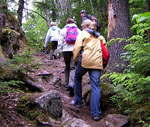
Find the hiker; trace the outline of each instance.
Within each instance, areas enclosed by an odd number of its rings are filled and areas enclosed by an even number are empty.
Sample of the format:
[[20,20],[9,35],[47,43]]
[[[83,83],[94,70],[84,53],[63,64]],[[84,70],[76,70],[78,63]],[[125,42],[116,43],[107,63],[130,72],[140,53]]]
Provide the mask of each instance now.
[[80,32],[80,33],[77,38],[74,48],[73,53],[73,59],[75,63],[77,63],[76,69],[75,72],[74,83],[75,95],[74,100],[70,103],[73,105],[78,108],[81,108],[82,106],[82,78],[86,73],[87,72],[89,73],[91,88],[91,114],[94,120],[97,121],[100,119],[101,112],[100,107],[101,92],[100,85],[100,80],[101,72],[103,68],[102,61],[102,55],[101,48],[100,39],[104,42],[102,43],[106,43],[105,39],[99,34],[101,33],[96,32],[96,23],[92,22],[89,19],[87,25],[87,20],[86,19],[84,22],[83,20],[82,26],[86,24],[87,27],[89,24],[89,28],[84,28],[84,30]]
[[79,34],[80,30],[74,22],[75,21],[71,18],[68,18],[66,21],[66,25],[64,27],[61,31],[61,34],[63,38],[62,45],[63,49],[62,49],[64,61],[65,63],[65,80],[66,78],[65,87],[68,89],[66,90],[70,90],[70,87],[72,91],[73,92],[72,88],[69,85],[69,82],[70,70],[74,69],[75,65],[74,67],[73,57],[73,53],[72,53],[76,39],[77,35]]
[[96,31],[100,32],[98,31],[100,31],[100,26],[98,22],[98,20],[95,16],[91,16],[91,15],[86,13],[86,10],[81,10],[80,13],[81,23],[81,25],[83,21],[88,19],[92,21],[92,22],[96,22],[96,28],[97,26]]
[[50,60],[53,60],[53,56],[55,59],[56,57],[54,54],[54,53],[57,48],[58,42],[60,38],[60,33],[61,29],[60,28],[56,26],[56,22],[51,22],[50,26],[51,26],[48,31],[46,36],[44,45],[44,49],[46,49],[47,46],[49,41],[51,42],[50,45],[51,46],[50,53]]

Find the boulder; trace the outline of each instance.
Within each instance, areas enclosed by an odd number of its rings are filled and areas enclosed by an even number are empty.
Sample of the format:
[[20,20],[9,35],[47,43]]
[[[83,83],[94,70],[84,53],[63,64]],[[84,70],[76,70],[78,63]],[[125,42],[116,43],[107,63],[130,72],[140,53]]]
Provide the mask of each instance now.
[[58,119],[62,117],[62,105],[61,96],[59,92],[55,90],[50,90],[49,92],[36,99],[35,101],[41,108],[49,113],[53,118]]
[[129,125],[128,118],[129,117],[119,114],[108,114],[106,117],[101,120],[99,126],[102,127],[128,127],[129,126],[128,123]]
[[63,110],[62,123],[63,127],[92,127],[89,125],[84,121],[80,119],[76,118],[74,118],[66,112],[64,111]]
[[5,58],[3,54],[1,44],[0,47],[0,64],[4,62],[5,60]]
[[18,21],[15,16],[12,15],[8,13],[4,13],[6,14],[3,14],[3,25],[1,39],[1,44],[0,44],[2,48],[2,54],[4,55],[5,59],[6,57],[11,58],[13,57],[13,55],[18,53],[23,49],[26,47],[25,42],[27,42],[27,40],[25,36],[25,34],[20,26],[19,22]]

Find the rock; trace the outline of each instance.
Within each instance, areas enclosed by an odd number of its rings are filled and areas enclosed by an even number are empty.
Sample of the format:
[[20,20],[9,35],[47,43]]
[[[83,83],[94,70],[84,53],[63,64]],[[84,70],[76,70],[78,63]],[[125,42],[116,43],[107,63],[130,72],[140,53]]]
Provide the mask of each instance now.
[[52,90],[47,93],[36,99],[35,101],[40,107],[46,111],[53,117],[56,119],[61,118],[62,116],[62,107],[61,96],[59,92],[55,90]]
[[25,80],[21,80],[25,83],[24,86],[27,87],[30,91],[35,92],[42,92],[46,91],[44,87],[41,85],[39,85],[32,81],[28,79],[23,79]]
[[2,52],[2,48],[0,44],[0,63],[3,63],[5,60],[5,58]]
[[90,125],[86,124],[86,122],[80,119],[74,118],[66,112],[64,111],[63,110],[62,123],[63,127],[92,127]]
[[14,30],[8,28],[6,29],[3,28],[2,33],[2,38],[1,43],[2,47],[5,57],[9,57],[11,55],[16,54],[19,50],[19,41],[20,33]]
[[22,49],[26,47],[26,44],[25,43],[27,40],[25,36],[25,34],[23,30],[20,26],[20,24],[16,18],[16,17],[9,13],[4,13],[3,16],[4,20],[3,21],[3,27],[2,32],[1,41],[0,45],[2,46],[2,51],[4,52],[2,52],[5,58],[7,58],[7,57],[11,59],[12,59],[14,54],[21,53],[19,52],[23,50]]
[[99,126],[102,127],[128,127],[129,122],[128,124],[128,118],[129,117],[118,114],[108,114],[106,117],[101,120]]
[[57,77],[53,77],[50,81],[50,85],[52,85],[56,87],[62,86],[61,85],[61,81],[60,77],[56,76]]

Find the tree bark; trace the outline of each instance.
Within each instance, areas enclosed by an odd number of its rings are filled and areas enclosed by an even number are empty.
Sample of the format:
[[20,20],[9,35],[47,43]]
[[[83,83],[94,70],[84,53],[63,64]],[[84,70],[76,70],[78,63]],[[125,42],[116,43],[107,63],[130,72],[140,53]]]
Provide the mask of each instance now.
[[[147,12],[150,12],[150,0],[146,0],[146,8]],[[150,44],[150,30],[147,30],[148,41]]]
[[71,6],[71,2],[72,1],[68,0],[67,4],[67,8],[69,16],[72,17],[73,17],[72,12]]
[[61,9],[61,10],[64,16],[68,11],[67,10],[67,5],[68,5],[66,0],[59,0],[60,5]]
[[90,0],[90,3],[92,14],[94,14],[94,10],[92,0]]
[[3,18],[2,13],[2,8],[0,4],[0,45],[1,43],[1,36],[3,23],[3,19],[1,18]]
[[[131,36],[130,27],[130,18],[129,7],[128,0],[109,0],[108,7],[108,41],[115,38],[129,38]],[[120,60],[121,54],[125,52],[124,47],[127,43],[128,42],[123,42],[119,44],[117,42],[115,43],[109,47],[110,57],[110,59],[108,65],[108,71],[111,72],[115,71],[120,72],[121,72],[126,68],[126,64],[121,58]]]
[[19,23],[20,23],[20,26],[22,26],[22,22],[23,14],[24,4],[24,0],[19,0],[19,6],[17,11]]
[[146,0],[146,7],[147,11],[150,11],[150,0]]

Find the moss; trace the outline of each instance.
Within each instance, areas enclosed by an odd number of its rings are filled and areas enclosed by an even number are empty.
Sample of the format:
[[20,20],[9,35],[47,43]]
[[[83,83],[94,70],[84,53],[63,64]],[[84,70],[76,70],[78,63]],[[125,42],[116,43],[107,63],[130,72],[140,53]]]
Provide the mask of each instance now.
[[26,117],[30,120],[34,122],[35,123],[38,121],[44,121],[44,122],[48,121],[48,113],[47,113],[40,109],[40,108],[36,103],[35,105],[34,99],[35,99],[31,94],[27,94],[23,96],[22,96],[19,101],[19,104],[17,106],[17,111],[22,115]]
[[18,36],[20,36],[20,33],[15,30],[7,28],[3,28],[2,31],[2,35],[5,34],[3,35],[8,34],[14,33]]
[[20,25],[18,19],[15,19],[17,18],[13,15],[8,13],[6,14],[8,22],[9,23],[11,23],[10,26],[12,25],[14,29],[15,26],[16,31],[18,29],[19,31]]
[[[0,47],[0,61],[6,61],[5,60],[5,59],[2,49],[1,44]],[[1,63],[2,62],[0,62],[0,63]]]
[[112,84],[106,83],[102,83],[101,86],[102,95],[106,97],[112,97],[110,96],[114,95],[115,91],[114,93],[114,86]]
[[141,120],[142,120],[146,121],[149,116],[150,118],[150,112],[149,108],[150,106],[150,102],[145,102],[147,103],[136,104],[132,107],[134,107],[131,114],[130,115],[129,119],[133,125],[134,124],[137,123]]

